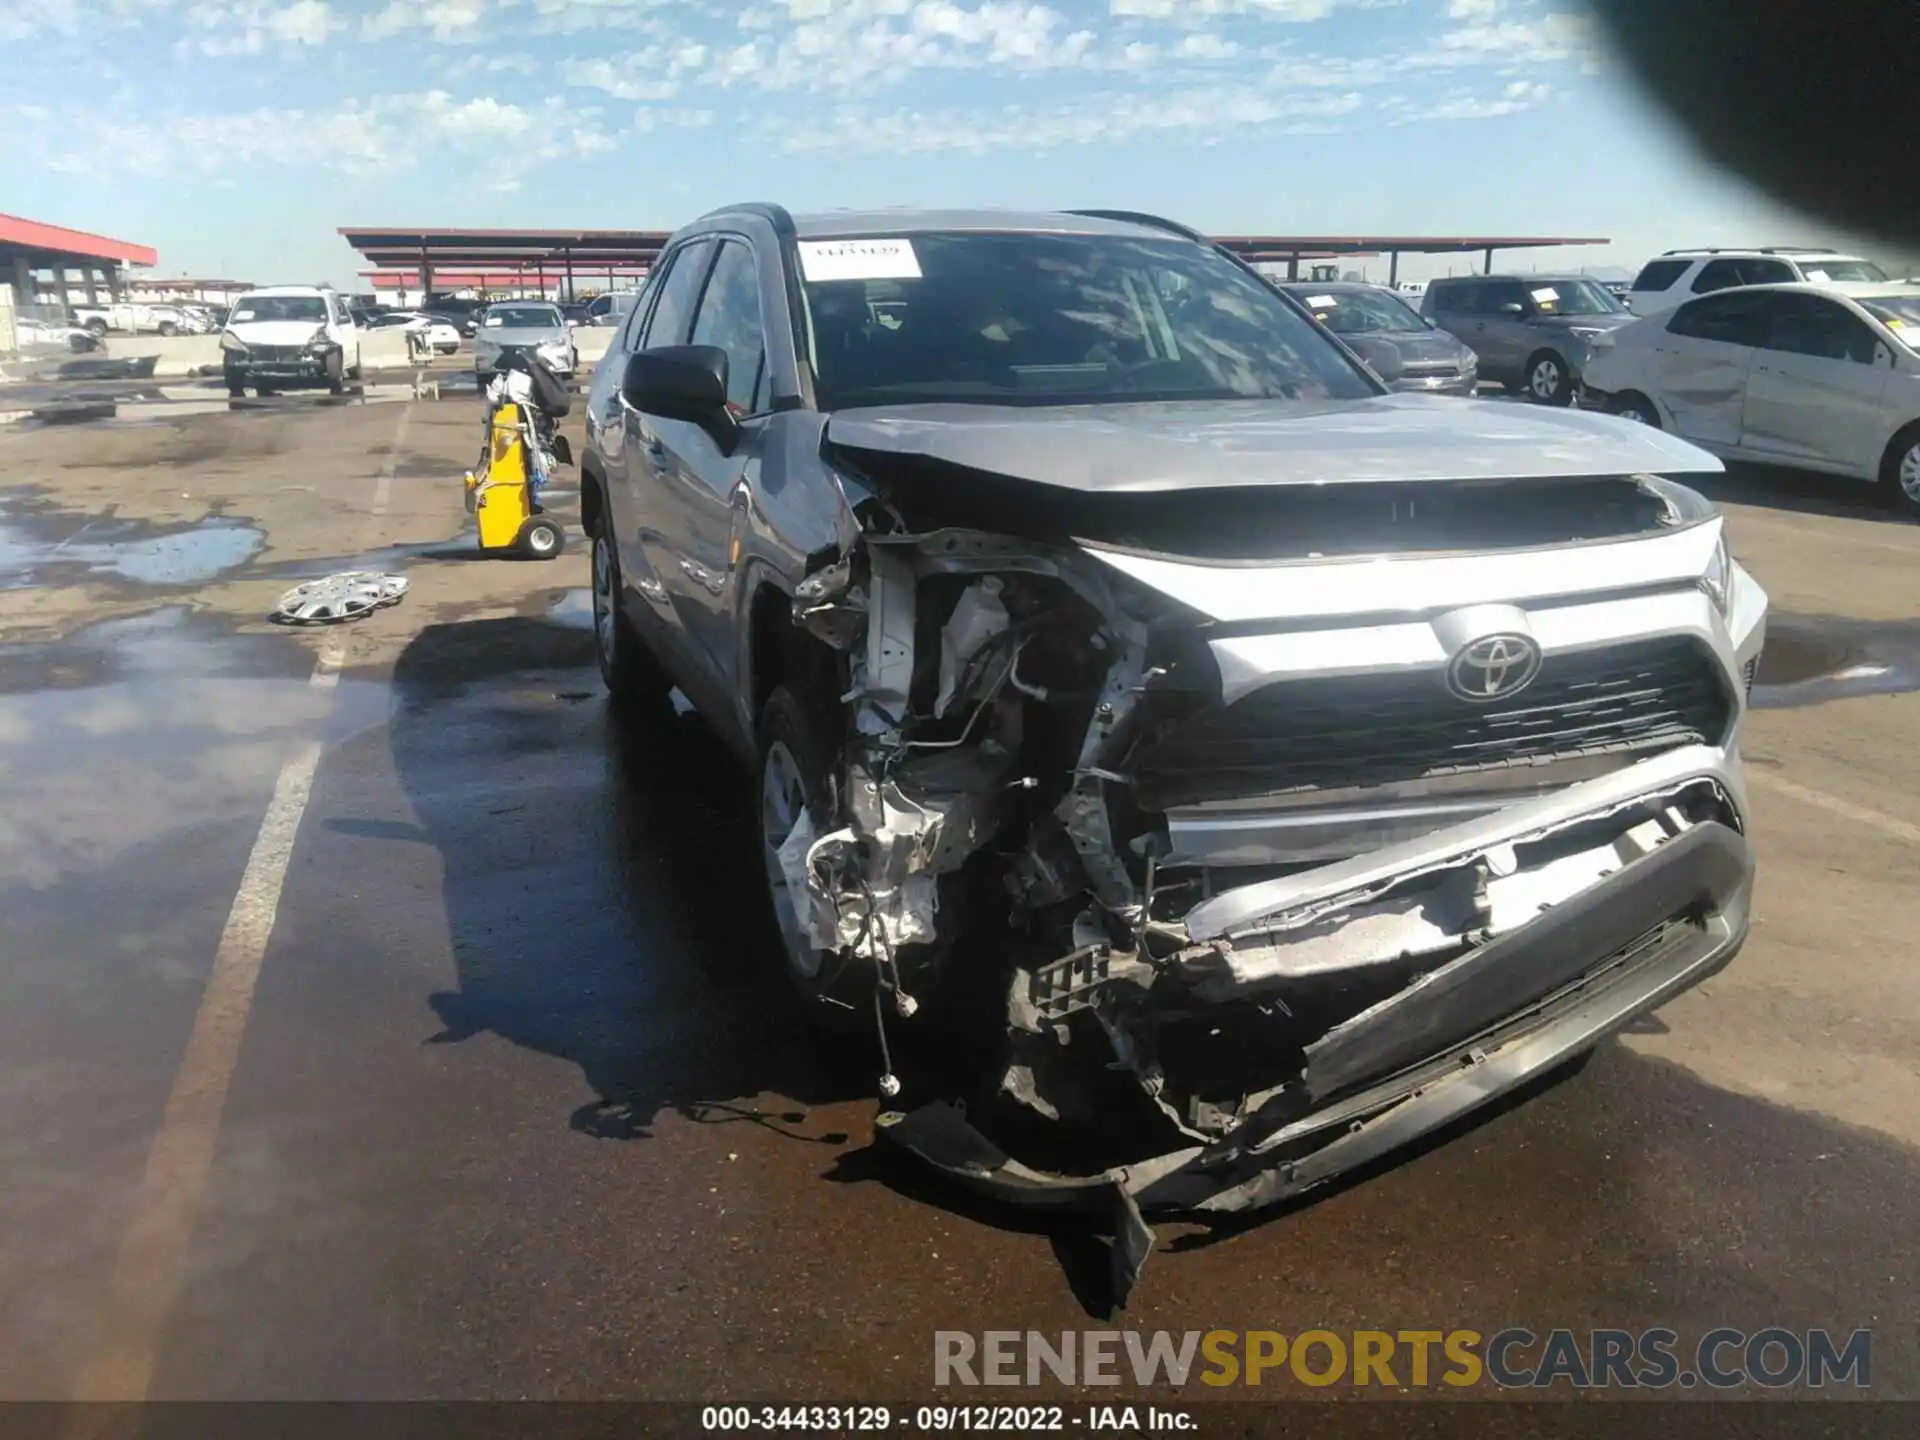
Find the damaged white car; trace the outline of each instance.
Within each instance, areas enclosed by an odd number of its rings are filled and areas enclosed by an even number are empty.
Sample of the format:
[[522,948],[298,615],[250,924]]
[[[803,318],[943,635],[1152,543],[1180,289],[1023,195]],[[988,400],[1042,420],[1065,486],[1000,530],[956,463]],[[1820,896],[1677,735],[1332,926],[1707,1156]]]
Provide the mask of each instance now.
[[994,1033],[977,1051],[1020,1142],[943,1096],[901,1094],[887,1064],[882,1135],[960,1181],[1020,1202],[1109,1208],[1122,1296],[1152,1243],[1141,1213],[1244,1210],[1306,1189],[1443,1124],[1585,1049],[1725,965],[1745,939],[1753,867],[1735,739],[1764,633],[1766,597],[1729,555],[1718,514],[1672,476],[1721,468],[1686,442],[1609,417],[1389,393],[1392,355],[1362,357],[1224,251],[1170,222],[1123,214],[883,213],[800,218],[756,204],[714,213],[673,237],[640,308],[593,380],[583,492],[600,663],[616,695],[655,700],[677,684],[759,774],[766,879],[792,978],[829,1028],[878,1030],[884,1055],[993,1001]]

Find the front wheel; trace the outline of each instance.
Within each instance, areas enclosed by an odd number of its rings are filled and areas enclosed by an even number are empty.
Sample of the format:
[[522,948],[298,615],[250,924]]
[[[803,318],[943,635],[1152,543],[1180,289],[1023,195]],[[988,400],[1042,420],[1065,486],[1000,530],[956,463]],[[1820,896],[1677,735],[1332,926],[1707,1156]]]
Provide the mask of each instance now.
[[820,728],[797,695],[785,687],[776,688],[761,713],[757,734],[760,759],[757,807],[770,906],[781,943],[785,973],[804,1004],[810,1022],[832,1034],[855,1034],[872,1026],[875,972],[868,962],[842,960],[838,954],[816,948],[803,919],[808,899],[796,891],[781,852],[805,823],[815,838],[831,830],[833,809],[828,788],[830,752]]
[[1528,395],[1534,402],[1557,407],[1566,407],[1572,400],[1572,385],[1566,361],[1555,352],[1543,351],[1534,355],[1528,362],[1526,370],[1526,383]]
[[345,393],[344,361],[340,352],[333,352],[325,359],[325,375],[327,388],[330,394],[337,396]]
[[1614,413],[1620,417],[1657,430],[1662,428],[1658,411],[1651,400],[1637,393],[1630,393],[1621,397],[1616,406]]
[[84,327],[98,339],[105,337],[109,328],[105,321],[97,318],[92,318],[85,322]]
[[173,322],[168,321],[160,323],[157,327],[157,333],[163,338],[174,338],[179,332],[177,325]]
[[1889,499],[1910,515],[1920,518],[1920,422],[1905,428],[1892,441],[1883,460],[1881,478]]

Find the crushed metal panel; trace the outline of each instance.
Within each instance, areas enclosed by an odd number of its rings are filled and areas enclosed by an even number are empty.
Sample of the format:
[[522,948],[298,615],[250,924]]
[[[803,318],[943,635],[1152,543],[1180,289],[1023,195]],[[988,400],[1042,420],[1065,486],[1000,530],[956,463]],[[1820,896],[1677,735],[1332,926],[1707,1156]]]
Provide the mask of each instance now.
[[1749,842],[1725,824],[1702,823],[1547,912],[1529,926],[1493,940],[1425,976],[1406,989],[1338,1026],[1306,1047],[1305,1082],[1309,1096],[1318,1103],[1364,1081],[1391,1074],[1472,1037],[1576,978],[1663,922],[1695,910],[1717,911],[1731,901],[1752,868]]

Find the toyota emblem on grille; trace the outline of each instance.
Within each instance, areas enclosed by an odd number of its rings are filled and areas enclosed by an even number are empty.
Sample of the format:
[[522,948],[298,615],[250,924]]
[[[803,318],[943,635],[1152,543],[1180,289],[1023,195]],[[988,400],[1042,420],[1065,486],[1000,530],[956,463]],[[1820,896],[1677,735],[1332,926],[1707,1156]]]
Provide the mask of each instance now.
[[1499,634],[1478,639],[1464,646],[1453,657],[1447,673],[1448,686],[1457,697],[1472,702],[1484,702],[1512,697],[1527,688],[1537,676],[1542,662],[1542,654],[1537,644],[1525,635]]

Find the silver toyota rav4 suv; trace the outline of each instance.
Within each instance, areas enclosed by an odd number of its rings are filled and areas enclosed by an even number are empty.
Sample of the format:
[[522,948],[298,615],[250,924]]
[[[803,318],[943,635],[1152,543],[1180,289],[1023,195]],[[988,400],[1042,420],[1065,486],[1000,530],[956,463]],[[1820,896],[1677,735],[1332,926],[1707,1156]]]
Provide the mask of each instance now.
[[[1122,213],[842,213],[798,219],[771,205],[712,213],[673,236],[645,298],[594,375],[583,470],[597,649],[609,688],[627,705],[657,705],[676,684],[757,774],[765,883],[791,979],[828,1029],[878,1031],[893,1052],[992,999],[992,1035],[974,1037],[990,1105],[909,1093],[881,1116],[881,1134],[959,1181],[1024,1202],[1112,1207],[1124,1286],[1152,1243],[1141,1212],[1244,1210],[1313,1186],[1429,1131],[1573,1056],[1726,965],[1746,936],[1753,861],[1735,741],[1764,630],[1766,597],[1730,556],[1715,509],[1672,477],[1721,467],[1674,436],[1605,416],[1394,393],[1341,340],[1223,250],[1171,222]],[[988,1138],[998,1104],[1045,1135],[1129,1127],[1092,1168]]]

